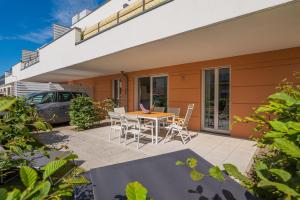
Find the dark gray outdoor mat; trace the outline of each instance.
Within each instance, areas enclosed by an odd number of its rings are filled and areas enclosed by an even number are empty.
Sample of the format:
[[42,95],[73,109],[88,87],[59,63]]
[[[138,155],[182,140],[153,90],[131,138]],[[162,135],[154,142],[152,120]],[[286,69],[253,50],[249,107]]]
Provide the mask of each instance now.
[[208,174],[208,170],[212,165],[191,150],[190,149],[175,152],[152,157],[128,162],[94,169],[90,170],[95,200],[108,200],[117,199],[121,200],[125,199],[125,189],[128,182],[138,181],[141,183],[148,189],[148,196],[156,200],[203,200],[207,199],[220,200],[246,200],[258,199],[254,197],[235,181],[226,176],[225,182],[219,182],[207,176],[202,180],[198,182],[193,182],[189,175],[189,169],[175,165],[176,161],[179,160],[185,161],[187,157],[193,157],[197,159],[199,163],[197,169],[203,173]]

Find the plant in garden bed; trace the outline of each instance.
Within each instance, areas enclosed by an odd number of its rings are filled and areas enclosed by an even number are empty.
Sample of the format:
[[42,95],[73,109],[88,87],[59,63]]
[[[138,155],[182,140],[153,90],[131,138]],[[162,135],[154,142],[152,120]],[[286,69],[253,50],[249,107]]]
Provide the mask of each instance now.
[[28,149],[28,150],[32,149],[32,145],[37,142],[33,137],[32,132],[41,130],[43,131],[52,129],[48,123],[45,123],[42,119],[38,117],[36,109],[32,107],[27,104],[25,99],[21,98],[13,98],[9,99],[5,98],[6,99],[0,99],[0,101],[3,106],[6,105],[6,107],[2,107],[1,112],[5,111],[3,116],[1,116],[0,121],[0,144],[8,148],[13,147],[18,147],[22,149]]
[[99,102],[96,102],[95,105],[97,109],[98,115],[100,119],[100,120],[104,120],[108,114],[108,112],[113,111],[114,107],[116,106],[115,102],[111,99],[107,98],[109,99],[105,99]]
[[[34,108],[27,106],[25,99],[5,98],[0,98],[0,112],[6,111],[0,120],[0,142],[6,148],[0,151],[0,180],[1,178],[0,200],[42,199],[60,199],[66,196],[72,196],[73,188],[74,186],[87,183],[86,179],[78,175],[83,171],[78,171],[76,167],[72,166],[73,171],[67,177],[64,171],[64,167],[68,167],[68,161],[76,158],[76,155],[72,154],[63,159],[53,161],[49,163],[41,170],[36,170],[29,167],[29,161],[25,160],[26,153],[40,152],[42,154],[45,152],[43,147],[37,142],[33,136],[32,131],[51,129],[50,125],[44,122],[38,117]],[[59,184],[54,184],[49,180],[54,180],[61,179],[61,181],[55,181]],[[16,178],[16,174],[20,174],[18,178]]]
[[71,101],[70,110],[69,115],[70,113],[71,124],[77,127],[78,130],[84,130],[89,128],[93,126],[95,122],[99,120],[97,113],[96,107],[94,105],[93,99],[89,97],[77,97]]
[[49,163],[39,171],[36,170],[27,166],[22,166],[20,169],[20,178],[24,186],[22,189],[14,188],[9,192],[3,188],[0,189],[0,200],[11,200],[9,199],[17,200],[38,199],[36,200],[45,199],[61,199],[64,197],[71,197],[73,194],[73,187],[77,185],[81,185],[89,182],[83,177],[78,175],[78,173],[76,172],[62,179],[62,181],[56,185],[52,184],[51,177],[56,173],[63,167],[67,164],[68,160],[66,159],[59,160],[53,161]]

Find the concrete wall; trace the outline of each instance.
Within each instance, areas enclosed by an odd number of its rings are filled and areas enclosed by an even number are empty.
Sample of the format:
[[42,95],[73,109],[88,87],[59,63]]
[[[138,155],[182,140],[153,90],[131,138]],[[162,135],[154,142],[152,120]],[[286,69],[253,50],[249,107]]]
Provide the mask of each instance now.
[[[136,105],[135,98],[135,86],[137,77],[147,75],[168,74],[169,78],[169,84],[168,88],[169,98],[169,106],[174,107],[180,107],[183,115],[189,103],[195,103],[195,109],[190,124],[190,128],[194,130],[201,130],[201,113],[202,99],[201,95],[202,83],[202,70],[209,67],[230,66],[231,70],[231,124],[234,116],[246,116],[250,114],[253,108],[266,101],[266,98],[275,91],[276,86],[286,77],[291,81],[300,83],[300,80],[295,80],[292,74],[297,71],[300,72],[300,47],[296,48],[240,56],[187,64],[157,68],[155,69],[128,73],[129,79],[129,106],[129,110],[133,111]],[[72,83],[79,83],[93,87],[96,100],[104,99],[112,96],[112,79],[120,79],[120,75],[114,75],[112,76],[99,77],[83,80],[75,81]],[[237,124],[232,127],[230,135],[238,137],[250,137],[253,133],[250,127],[246,125]]]
[[[88,61],[94,59],[99,58],[134,47],[172,36],[198,28],[203,27],[261,10],[285,3],[291,0],[255,0],[249,1],[231,0],[227,1],[217,0],[175,0],[124,23],[77,45],[75,44],[80,36],[80,32],[76,29],[74,29],[47,46],[39,49],[39,62],[29,67],[17,74],[17,80],[23,80],[28,79],[36,76]],[[92,13],[85,18],[80,22],[83,26],[94,23],[96,19],[101,18],[100,16],[96,17],[96,14]],[[119,0],[114,0],[103,6],[103,13],[106,12],[105,6],[115,3]],[[95,12],[100,15],[100,11]]]

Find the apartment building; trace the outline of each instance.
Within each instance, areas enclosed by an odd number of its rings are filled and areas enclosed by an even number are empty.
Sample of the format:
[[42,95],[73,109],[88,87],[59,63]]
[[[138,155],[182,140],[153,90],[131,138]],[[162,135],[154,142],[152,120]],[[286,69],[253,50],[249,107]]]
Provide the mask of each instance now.
[[293,73],[300,70],[300,0],[254,0],[250,1],[234,0],[223,1],[217,0],[111,0],[106,2],[93,11],[85,10],[73,17],[71,27],[56,27],[56,36],[50,44],[45,45],[36,51],[24,52],[24,60],[12,67],[12,73],[5,78],[6,85],[18,81],[50,82],[76,84],[93,88],[93,97],[97,100],[108,98],[113,98],[130,111],[137,110],[141,102],[146,108],[152,105],[168,107],[180,107],[183,114],[189,103],[195,103],[195,108],[190,125],[190,129],[226,134],[236,137],[250,137],[253,133],[250,126],[237,124],[232,125],[235,116],[245,116],[250,114],[253,108],[266,101],[267,96],[274,92],[278,83],[285,78],[294,82]]

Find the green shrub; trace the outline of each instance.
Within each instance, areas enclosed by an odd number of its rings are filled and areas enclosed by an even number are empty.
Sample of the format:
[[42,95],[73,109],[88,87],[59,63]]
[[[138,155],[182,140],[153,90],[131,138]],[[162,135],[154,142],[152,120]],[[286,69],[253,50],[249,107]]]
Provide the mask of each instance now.
[[78,130],[84,130],[89,128],[93,126],[94,122],[98,121],[99,119],[96,108],[94,105],[93,99],[89,97],[77,97],[71,101],[70,109],[69,116],[70,114],[71,124],[75,126],[76,126]]
[[109,99],[105,99],[99,102],[96,102],[95,105],[97,109],[98,115],[100,119],[100,120],[104,120],[108,114],[108,112],[113,111],[114,107],[116,106],[115,102],[111,99],[107,98]]
[[[36,144],[34,138],[31,133],[37,130],[46,130],[51,128],[48,124],[42,121],[37,115],[35,109],[27,105],[25,100],[20,98],[0,98],[0,112],[6,111],[5,115],[1,117],[0,122],[1,144],[5,145],[6,149],[0,152],[0,182],[1,186],[0,191],[0,200],[7,200],[44,199],[64,199],[72,196],[74,186],[79,185],[86,184],[87,180],[80,175],[83,171],[76,167],[75,167],[73,171],[67,175],[63,172],[63,174],[59,174],[60,170],[67,167],[68,161],[77,158],[76,154],[72,154],[63,159],[59,159],[49,163],[41,169],[35,170],[28,166],[28,161],[24,159],[29,150],[44,153],[44,148]],[[61,180],[55,185],[50,181],[55,179],[55,178]],[[20,156],[17,160],[16,155]],[[19,173],[19,177],[15,176]],[[3,184],[8,182],[8,185]]]
[[270,96],[267,103],[258,107],[251,116],[243,119],[237,118],[238,122],[250,123],[255,124],[255,130],[262,136],[257,141],[257,145],[261,148],[261,152],[255,159],[252,176],[254,192],[263,199],[296,199],[300,198],[300,85],[295,85],[286,81],[278,87],[278,92]]
[[28,149],[32,148],[31,143],[35,141],[31,132],[34,131],[43,130],[43,131],[52,129],[48,123],[45,123],[42,119],[38,117],[37,112],[35,108],[27,104],[25,98],[13,98],[9,99],[5,98],[0,100],[1,104],[7,106],[2,108],[5,114],[0,118],[0,144],[5,146],[8,148],[11,146],[17,146],[23,149]]

